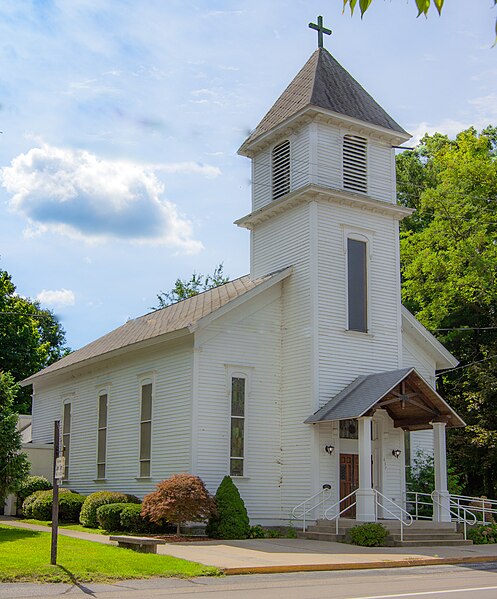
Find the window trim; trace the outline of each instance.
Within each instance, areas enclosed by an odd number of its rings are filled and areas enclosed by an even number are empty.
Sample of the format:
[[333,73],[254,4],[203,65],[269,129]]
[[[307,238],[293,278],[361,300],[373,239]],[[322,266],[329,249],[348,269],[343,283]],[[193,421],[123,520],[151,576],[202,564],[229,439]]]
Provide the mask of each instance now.
[[[368,195],[370,185],[369,184],[369,142],[368,138],[348,131],[341,135],[341,148],[342,186],[343,190],[347,192],[356,193],[364,195]],[[346,186],[346,174],[349,175],[349,170],[345,168],[346,164],[345,157],[345,148],[346,140],[346,139],[354,138],[364,141],[364,189],[360,189],[353,186]]]
[[[227,367],[227,379],[228,419],[227,425],[228,429],[227,473],[230,477],[238,479],[248,478],[247,474],[248,470],[247,442],[249,423],[248,409],[250,392],[250,369],[246,367],[235,367]],[[232,382],[234,378],[244,379],[245,383],[244,390],[244,412],[243,419],[244,423],[243,430],[243,457],[231,456],[231,428],[233,416],[232,413]],[[231,459],[242,459],[242,474],[231,474]],[[240,418],[238,415],[236,418]]]
[[[106,480],[107,476],[108,460],[108,432],[109,402],[109,387],[101,387],[97,393],[97,433],[96,456],[96,480],[101,481]],[[100,430],[105,428],[106,433],[105,438],[105,453],[103,465],[104,467],[104,476],[99,476],[99,467],[102,463],[97,460],[99,460],[100,438]],[[105,395],[106,397],[106,412],[105,427],[100,427],[100,398]]]
[[[144,376],[139,378],[138,395],[139,399],[138,406],[139,423],[138,432],[138,474],[136,478],[139,480],[148,480],[152,478],[153,446],[154,413],[155,395],[155,376]],[[147,460],[141,458],[142,424],[145,422],[150,422],[150,436],[149,459]],[[151,401],[150,420],[142,420],[142,391],[144,386],[151,385]],[[142,475],[142,463],[148,461],[149,465],[149,475]]]
[[[345,286],[345,331],[349,334],[364,336],[372,336],[372,332],[371,328],[372,318],[371,285],[371,266],[373,258],[373,232],[369,230],[356,227],[346,226],[342,225],[343,231],[344,274]],[[349,256],[348,247],[348,243],[349,239],[365,243],[366,275],[365,281],[366,287],[366,330],[362,331],[350,328],[349,313],[349,281],[348,260]]]
[[[275,201],[281,198],[291,192],[292,184],[292,173],[291,169],[292,159],[292,145],[290,139],[286,138],[278,142],[272,146],[270,154],[271,172],[270,174],[271,178],[271,201]],[[288,160],[287,167],[288,171],[287,175],[288,179],[283,191],[275,192],[275,151],[284,145],[288,145]],[[277,174],[281,177],[281,173]],[[281,183],[279,183],[279,184],[281,188]]]

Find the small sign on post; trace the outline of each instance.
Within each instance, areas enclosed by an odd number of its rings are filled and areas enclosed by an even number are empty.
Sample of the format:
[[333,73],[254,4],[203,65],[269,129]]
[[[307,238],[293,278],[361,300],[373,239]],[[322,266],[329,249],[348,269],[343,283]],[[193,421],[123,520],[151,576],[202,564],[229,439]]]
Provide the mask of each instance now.
[[65,468],[65,458],[66,457],[62,456],[56,458],[55,471],[55,478],[59,481],[63,479],[64,478]]

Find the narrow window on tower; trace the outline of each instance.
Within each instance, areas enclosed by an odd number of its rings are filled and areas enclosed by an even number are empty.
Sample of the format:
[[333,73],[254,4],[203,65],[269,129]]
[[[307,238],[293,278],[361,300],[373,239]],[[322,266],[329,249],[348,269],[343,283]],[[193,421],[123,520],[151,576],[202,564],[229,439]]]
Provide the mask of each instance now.
[[106,459],[107,437],[107,420],[108,400],[108,396],[106,392],[102,392],[99,394],[98,415],[98,427],[97,450],[97,479],[106,479]]
[[244,457],[245,429],[245,408],[246,386],[246,379],[243,377],[231,376],[231,419],[230,442],[230,476],[244,476]]
[[62,440],[62,454],[65,459],[65,463],[64,480],[69,480],[69,470],[70,448],[71,424],[71,402],[67,402],[63,404]]
[[361,193],[367,193],[367,139],[353,135],[345,135],[343,138],[343,188],[349,190]]
[[285,140],[274,147],[272,151],[272,199],[275,200],[284,195],[290,192],[290,144],[289,140]]
[[140,451],[139,462],[140,466],[139,473],[139,477],[147,478],[151,476],[151,442],[152,410],[152,383],[141,384],[141,406],[140,429]]
[[367,243],[356,239],[348,238],[347,243],[348,307],[348,329],[353,331],[368,332],[367,287]]

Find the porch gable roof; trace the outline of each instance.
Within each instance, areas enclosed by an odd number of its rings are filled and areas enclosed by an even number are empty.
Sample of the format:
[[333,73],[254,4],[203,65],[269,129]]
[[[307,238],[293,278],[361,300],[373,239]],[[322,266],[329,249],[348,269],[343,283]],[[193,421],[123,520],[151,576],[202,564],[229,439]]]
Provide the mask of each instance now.
[[422,378],[413,367],[359,376],[315,413],[306,419],[304,423],[314,423],[357,418],[372,415],[376,409],[385,409],[394,421],[394,425],[405,430],[420,430],[432,428],[430,423],[434,421],[445,421],[448,428],[465,426],[464,422],[439,394]]

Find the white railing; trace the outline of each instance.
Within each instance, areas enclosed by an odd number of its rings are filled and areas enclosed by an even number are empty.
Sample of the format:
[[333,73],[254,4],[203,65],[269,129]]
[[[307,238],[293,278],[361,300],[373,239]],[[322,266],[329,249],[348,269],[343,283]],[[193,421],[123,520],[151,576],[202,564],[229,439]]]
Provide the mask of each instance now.
[[308,515],[314,512],[314,515],[309,518],[313,520],[317,520],[316,513],[317,508],[321,508],[321,512],[323,519],[325,512],[325,504],[331,497],[331,485],[324,485],[321,490],[296,506],[292,510],[292,517],[298,520],[303,520],[303,529],[304,533],[306,530]]
[[475,515],[478,521],[479,520],[478,515],[481,515],[481,523],[486,524],[492,523],[495,520],[497,520],[497,501],[489,499],[485,497],[473,497],[461,495],[451,494],[450,497],[456,511],[463,510],[469,511]]
[[[328,508],[324,513],[325,518],[331,521],[335,520],[336,524],[336,535],[338,535],[339,527],[339,519],[341,515],[356,505],[358,499],[356,499],[350,504],[341,510],[340,509],[340,504],[344,501],[356,495],[356,490],[351,492],[351,493],[337,501],[337,502]],[[335,514],[330,513],[337,507],[338,512]]]
[[441,510],[448,510],[452,521],[461,522],[463,523],[464,537],[465,541],[467,538],[467,525],[475,525],[478,521],[476,515],[470,510],[465,507],[459,505],[453,500],[451,495],[447,495],[448,505],[444,505],[440,499],[440,493],[437,491],[433,491],[431,495],[433,500],[434,508],[436,504]]
[[[430,520],[432,519],[433,505],[431,494],[412,491],[406,491],[405,496],[405,505],[408,506],[408,511],[413,510],[409,512],[415,520],[420,520],[425,519]],[[429,508],[430,514],[424,515],[420,513],[425,506]]]
[[[404,541],[404,526],[411,526],[413,522],[413,518],[412,515],[392,500],[375,489],[374,491],[375,495],[375,513],[376,521],[378,521],[378,509],[379,507],[384,511],[391,515],[392,517],[400,522],[400,531],[401,541]],[[381,500],[385,500],[393,506],[396,511],[391,511]]]

